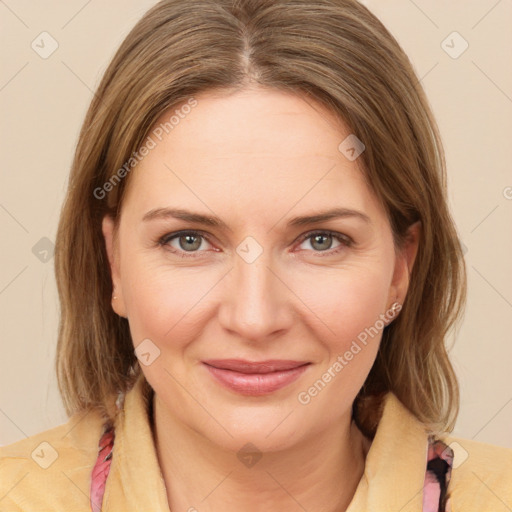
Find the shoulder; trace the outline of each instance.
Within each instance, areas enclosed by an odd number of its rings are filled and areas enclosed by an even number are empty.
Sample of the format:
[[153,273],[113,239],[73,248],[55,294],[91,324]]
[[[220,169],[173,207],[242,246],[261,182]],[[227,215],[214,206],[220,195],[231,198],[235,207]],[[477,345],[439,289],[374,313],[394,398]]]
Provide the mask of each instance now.
[[496,512],[512,510],[512,449],[467,439],[446,435],[440,439],[453,450],[454,456],[450,482],[448,487],[452,512],[489,511]]
[[5,446],[0,447],[0,511],[65,510],[89,510],[89,495],[90,475],[98,454],[98,444],[103,428],[103,420],[97,411],[92,410],[75,414],[66,423]]

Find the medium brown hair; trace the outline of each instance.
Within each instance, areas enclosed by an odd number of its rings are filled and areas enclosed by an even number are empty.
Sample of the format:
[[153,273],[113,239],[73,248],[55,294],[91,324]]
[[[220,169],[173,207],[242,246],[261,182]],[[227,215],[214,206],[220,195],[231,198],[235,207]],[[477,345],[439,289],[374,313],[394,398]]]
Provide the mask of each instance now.
[[375,399],[390,390],[421,421],[437,429],[452,430],[459,408],[459,386],[445,347],[446,336],[460,318],[466,295],[466,274],[460,243],[447,205],[445,160],[439,132],[424,92],[406,54],[380,21],[366,8],[354,0],[163,0],[149,10],[126,37],[109,65],[94,96],[81,129],[57,234],[55,266],[61,309],[56,365],[58,384],[68,415],[96,407],[112,418],[112,404],[118,393],[128,391],[141,371],[134,349],[127,320],[116,315],[111,307],[112,281],[100,222],[107,213],[117,219],[130,173],[117,172],[131,159],[163,112],[207,91],[235,91],[252,85],[287,91],[319,103],[344,122],[367,147],[357,160],[370,186],[387,211],[397,248],[403,243],[408,227],[419,219],[422,228],[417,257],[410,278],[410,286],[399,317],[384,330],[377,358],[354,404],[355,419],[366,434],[372,436],[376,426]]

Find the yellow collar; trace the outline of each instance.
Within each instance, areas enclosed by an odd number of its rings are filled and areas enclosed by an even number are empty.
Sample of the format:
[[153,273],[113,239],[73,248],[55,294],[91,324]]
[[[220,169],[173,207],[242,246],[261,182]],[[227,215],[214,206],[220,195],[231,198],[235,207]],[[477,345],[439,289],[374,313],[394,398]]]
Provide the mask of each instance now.
[[[347,512],[394,510],[403,512],[422,511],[422,493],[425,475],[428,437],[423,425],[404,407],[392,392],[385,394],[383,413],[366,459],[365,470]],[[112,463],[104,494],[103,511],[134,510],[145,510],[149,502],[153,511],[169,512],[165,485],[159,465],[148,416],[149,404],[142,393],[147,384],[142,373],[133,388],[126,394],[124,406],[116,421],[116,433]]]

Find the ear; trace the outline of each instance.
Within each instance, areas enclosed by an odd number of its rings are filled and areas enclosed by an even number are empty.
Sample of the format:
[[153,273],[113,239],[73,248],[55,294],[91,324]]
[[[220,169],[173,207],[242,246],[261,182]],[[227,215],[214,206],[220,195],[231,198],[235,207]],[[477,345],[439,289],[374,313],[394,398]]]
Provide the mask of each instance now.
[[390,305],[396,302],[403,304],[408,290],[410,277],[417,254],[421,232],[421,222],[417,221],[408,228],[403,246],[397,251],[396,256],[394,272],[390,289],[389,300]]
[[103,219],[102,224],[102,230],[105,241],[107,255],[108,257],[113,287],[112,308],[119,316],[127,317],[122,288],[119,260],[119,253],[117,245],[117,240],[115,234],[115,221],[110,215],[106,215]]

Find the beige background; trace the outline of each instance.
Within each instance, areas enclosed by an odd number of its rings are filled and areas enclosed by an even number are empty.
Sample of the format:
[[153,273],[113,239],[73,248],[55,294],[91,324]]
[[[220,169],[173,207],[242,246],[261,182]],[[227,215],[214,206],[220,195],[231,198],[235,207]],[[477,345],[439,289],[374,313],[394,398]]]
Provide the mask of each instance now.
[[[0,203],[0,222],[2,237],[0,272],[1,356],[0,363],[0,445],[7,444],[67,421],[57,390],[54,368],[58,306],[51,249],[78,132],[94,90],[113,53],[129,30],[154,1],[146,0],[45,1],[7,0],[0,2],[2,68],[0,72],[1,140],[2,149]],[[449,172],[451,206],[463,241],[469,273],[469,298],[465,319],[451,354],[461,383],[462,405],[454,435],[512,448],[512,234],[512,30],[512,2],[508,0],[451,1],[373,0],[363,2],[381,19],[409,55],[433,107],[444,141]],[[58,49],[45,60],[31,48],[32,41],[39,52],[51,50],[50,36],[58,42]],[[456,30],[470,46],[456,59],[447,54],[462,50],[464,41],[456,36],[446,37]]]

